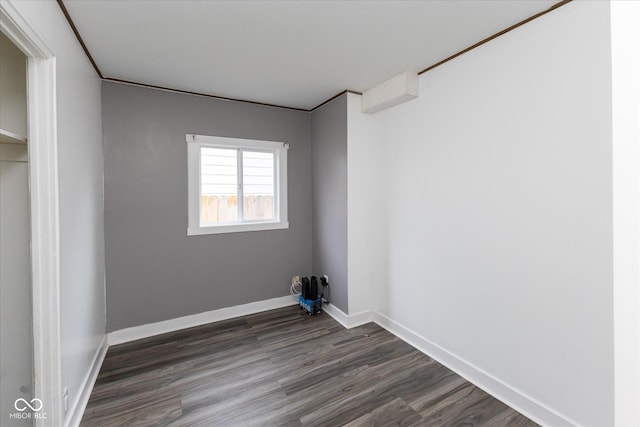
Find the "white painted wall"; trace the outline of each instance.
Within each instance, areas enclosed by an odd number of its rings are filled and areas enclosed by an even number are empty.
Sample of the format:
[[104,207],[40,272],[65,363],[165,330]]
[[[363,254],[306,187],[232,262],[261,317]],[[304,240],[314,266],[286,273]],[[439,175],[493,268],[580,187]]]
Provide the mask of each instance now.
[[25,138],[27,134],[27,112],[26,105],[27,101],[26,86],[26,59],[24,55],[4,34],[0,33],[0,91],[2,98],[2,108],[0,108],[0,128],[11,133]]
[[[33,396],[33,352],[30,241],[28,161],[26,144],[0,144],[0,379],[0,424],[9,423],[11,413],[15,413],[14,402],[19,398],[30,400]],[[27,117],[26,102],[26,57],[4,34],[0,32],[0,129],[25,138]],[[10,419],[13,426],[32,426],[33,420]]]
[[[79,399],[80,393],[105,334],[104,243],[103,196],[103,165],[100,82],[56,3],[49,1],[14,1],[13,5],[56,55],[56,75],[60,210],[61,312],[62,384],[69,387],[69,405],[72,409]],[[65,423],[69,422],[71,411],[66,414]]]
[[[382,281],[373,307],[395,327],[407,330],[438,351],[441,359],[462,369],[465,375],[536,420],[549,425],[605,426],[613,424],[613,255],[610,25],[608,2],[573,2],[421,76],[420,98],[375,115],[377,134],[369,135],[375,148],[383,137],[385,152],[372,154],[350,130],[362,119],[349,108],[349,254],[350,314],[353,291],[358,293],[385,254],[374,254],[375,243],[387,240],[387,284]],[[387,167],[376,171],[386,178],[378,201],[368,200],[358,179],[371,178],[373,156],[382,156]],[[370,206],[386,207],[383,213],[368,215]]]
[[380,133],[382,130],[373,116],[361,112],[361,96],[348,92],[347,99],[347,216],[348,288],[348,314],[352,317],[370,310],[383,287],[387,282],[387,224],[386,201],[387,197],[385,185],[386,171],[383,166],[384,158],[384,139]]
[[[10,419],[10,414],[15,412],[14,403],[19,397],[30,401],[33,396],[33,360],[31,284],[29,201],[27,150],[26,144],[0,144],[0,375],[0,425],[33,426],[33,420]],[[5,98],[0,96],[0,106],[5,107]]]
[[640,53],[637,46],[640,35],[640,2],[613,1],[611,7],[613,98],[613,191],[614,259],[614,317],[615,391],[615,426],[640,426],[640,271],[640,212],[638,204],[640,196],[640,149]]

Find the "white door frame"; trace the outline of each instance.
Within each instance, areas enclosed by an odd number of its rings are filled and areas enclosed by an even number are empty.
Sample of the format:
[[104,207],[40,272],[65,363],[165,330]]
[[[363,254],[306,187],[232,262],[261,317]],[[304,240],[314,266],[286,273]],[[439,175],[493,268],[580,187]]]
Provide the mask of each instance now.
[[63,425],[63,417],[61,393],[60,298],[60,245],[59,222],[56,99],[56,63],[54,52],[17,10],[12,2],[3,0],[0,4],[0,29],[28,58],[27,92],[28,126],[28,155],[31,213],[31,252],[33,309],[34,395],[44,403],[40,414],[46,413],[46,419],[36,419],[35,425],[39,427]]
[[610,5],[611,16],[612,76],[612,105],[613,215],[613,265],[614,377],[614,426],[640,426],[640,318],[640,147],[638,143],[640,139],[640,56],[637,43],[639,32],[637,25],[640,14],[639,2],[612,1]]

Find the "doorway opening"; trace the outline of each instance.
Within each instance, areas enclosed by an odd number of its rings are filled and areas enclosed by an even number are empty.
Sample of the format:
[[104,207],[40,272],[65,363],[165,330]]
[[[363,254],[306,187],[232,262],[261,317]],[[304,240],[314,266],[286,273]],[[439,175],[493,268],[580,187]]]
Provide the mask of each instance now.
[[[34,426],[63,426],[60,343],[60,292],[58,174],[56,117],[56,62],[54,52],[24,18],[11,2],[2,1],[0,5],[0,30],[12,44],[19,49],[26,58],[26,103],[27,115],[26,119],[27,163],[30,249],[31,339],[33,350],[32,372],[33,376],[32,399],[38,399],[42,404],[34,421]],[[13,398],[3,396],[3,400],[9,399],[15,409]],[[38,408],[38,403],[31,400],[31,405]],[[4,420],[0,420],[0,424],[10,424]]]

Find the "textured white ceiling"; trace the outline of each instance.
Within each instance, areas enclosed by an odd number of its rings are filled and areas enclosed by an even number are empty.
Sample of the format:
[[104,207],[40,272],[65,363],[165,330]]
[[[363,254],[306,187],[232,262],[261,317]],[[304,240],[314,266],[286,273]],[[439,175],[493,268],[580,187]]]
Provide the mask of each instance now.
[[310,109],[345,89],[363,91],[405,70],[419,71],[491,35],[552,6],[556,2],[546,0],[382,1],[237,1],[65,0],[64,4],[97,64],[104,76],[188,91],[305,109]]

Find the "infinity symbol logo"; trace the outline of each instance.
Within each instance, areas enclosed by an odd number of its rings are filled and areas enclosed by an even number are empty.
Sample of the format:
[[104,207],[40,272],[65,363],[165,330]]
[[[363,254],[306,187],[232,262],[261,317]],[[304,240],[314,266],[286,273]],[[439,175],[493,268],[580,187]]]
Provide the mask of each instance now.
[[29,408],[33,411],[39,411],[42,409],[43,405],[42,401],[38,398],[34,398],[29,402],[23,398],[18,398],[14,404],[15,409],[22,412]]

